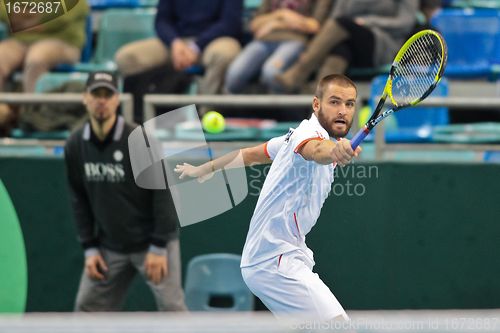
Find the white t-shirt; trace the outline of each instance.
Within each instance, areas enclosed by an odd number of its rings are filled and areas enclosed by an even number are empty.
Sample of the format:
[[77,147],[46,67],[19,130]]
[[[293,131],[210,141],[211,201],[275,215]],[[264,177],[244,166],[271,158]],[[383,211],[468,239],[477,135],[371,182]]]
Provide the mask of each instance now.
[[329,139],[328,132],[322,127],[314,114],[309,120],[303,120],[296,130],[291,129],[286,135],[270,139],[266,146],[266,153],[273,161],[260,194],[250,225],[242,255],[241,267],[246,267],[254,265],[284,253],[299,249],[303,250],[314,263],[313,254],[306,244],[304,239],[318,219],[323,204],[330,192],[333,181],[334,164],[322,165],[313,161],[307,161],[296,151],[310,140],[322,140]]

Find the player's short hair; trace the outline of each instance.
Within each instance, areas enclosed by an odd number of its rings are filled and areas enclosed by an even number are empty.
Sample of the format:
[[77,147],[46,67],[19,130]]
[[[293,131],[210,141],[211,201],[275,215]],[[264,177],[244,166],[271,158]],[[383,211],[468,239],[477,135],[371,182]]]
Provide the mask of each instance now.
[[356,85],[351,79],[344,75],[340,74],[331,74],[322,78],[318,83],[316,88],[315,95],[317,98],[321,100],[324,94],[325,87],[327,87],[330,83],[334,83],[339,85],[343,87],[353,87],[356,91],[356,95],[357,93],[357,89]]

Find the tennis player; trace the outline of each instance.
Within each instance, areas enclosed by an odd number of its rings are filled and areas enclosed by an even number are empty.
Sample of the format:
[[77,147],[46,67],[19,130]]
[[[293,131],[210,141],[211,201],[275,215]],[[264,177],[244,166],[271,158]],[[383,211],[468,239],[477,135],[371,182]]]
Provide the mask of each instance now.
[[[318,84],[312,104],[313,112],[310,118],[301,122],[297,129],[292,129],[285,135],[271,139],[266,143],[240,151],[246,166],[256,164],[272,163],[257,203],[250,225],[241,260],[242,275],[248,287],[276,316],[289,315],[302,315],[315,320],[324,321],[341,318],[348,320],[346,312],[331,291],[312,270],[314,263],[313,253],[306,245],[305,238],[318,219],[322,205],[329,194],[334,177],[333,172],[336,165],[346,165],[361,152],[360,148],[352,150],[349,140],[343,139],[349,131],[355,110],[357,91],[355,84],[344,75],[330,75],[323,78]],[[222,169],[235,155],[231,153],[197,167],[187,164],[177,165],[175,171],[179,173],[181,179],[187,176],[197,177],[202,181],[206,180],[214,170]]]

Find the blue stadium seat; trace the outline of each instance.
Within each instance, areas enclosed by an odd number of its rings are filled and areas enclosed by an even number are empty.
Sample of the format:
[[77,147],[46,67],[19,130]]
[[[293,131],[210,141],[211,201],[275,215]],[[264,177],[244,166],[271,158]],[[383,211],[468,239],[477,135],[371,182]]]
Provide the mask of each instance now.
[[97,43],[94,56],[87,62],[82,62],[71,67],[71,71],[82,72],[89,72],[99,70],[103,70],[112,71],[116,70],[116,65],[114,62],[114,57],[117,50],[122,46],[131,42],[155,36],[154,23],[156,12],[156,8],[148,8],[126,9],[123,8],[119,9],[110,9],[104,12],[100,20],[99,30],[97,36]]
[[480,123],[462,124],[456,124],[444,126],[438,126],[433,129],[433,141],[438,142],[460,143],[469,144],[495,144],[500,143],[500,124],[492,122],[478,122]]
[[484,154],[484,161],[490,163],[500,163],[500,151],[486,151]]
[[117,50],[122,46],[131,42],[155,36],[154,24],[154,20],[156,13],[156,9],[113,9],[105,12],[101,18],[100,29],[98,35],[95,57],[93,60],[94,63],[101,64],[114,63],[114,57]]
[[464,7],[485,8],[500,8],[500,1],[498,0],[445,0],[447,1],[443,1],[443,6],[452,7]]
[[[89,72],[97,70],[107,70],[112,71],[116,69],[114,62],[114,55],[119,48],[127,43],[138,40],[155,36],[154,25],[154,18],[156,14],[156,9],[152,8],[122,9],[110,9],[104,12],[100,20],[99,30],[97,36],[97,42],[94,58],[93,55],[93,31],[92,19],[91,15],[87,16],[86,31],[87,40],[83,49],[80,63],[73,65],[64,64],[58,66],[52,71],[57,72]],[[119,3],[126,3],[128,0],[100,0],[95,3],[102,4],[103,8],[114,3],[117,8]],[[147,3],[154,5],[156,0],[131,0],[132,1],[143,5]],[[136,7],[131,5],[127,6],[124,5],[120,7]]]
[[[389,117],[395,117],[397,125],[397,129],[390,131],[386,131],[386,140],[389,142],[423,142],[432,140],[432,126],[445,125],[449,124],[449,120],[448,109],[444,107],[414,107],[397,112]],[[377,77],[371,82],[370,105],[373,111],[379,101],[378,97],[382,94],[387,78],[386,74]],[[448,83],[446,79],[442,79],[439,84],[430,96],[448,96]]]
[[352,78],[372,78],[378,75],[388,75],[391,67],[391,64],[387,64],[376,67],[368,68],[348,68],[348,76]]
[[[42,132],[26,132],[20,128],[16,128],[11,131],[10,136],[16,139],[26,139],[49,140],[67,140],[70,135],[71,134],[69,130],[56,131]],[[30,150],[30,154],[41,155],[47,154],[42,148],[39,152],[33,151],[35,150]]]
[[93,51],[93,28],[92,15],[88,15],[87,17],[85,30],[86,36],[86,42],[82,50],[81,61],[82,62],[89,62],[91,59]]
[[213,254],[201,255],[193,258],[189,263],[187,269],[185,286],[186,302],[188,309],[192,311],[249,311],[253,310],[254,299],[252,294],[245,284],[241,275],[240,264],[241,257],[239,255],[219,253]]
[[[91,60],[93,49],[93,42],[92,15],[88,15],[86,21],[85,31],[86,35],[86,40],[84,45],[82,49],[80,63],[87,63]],[[51,71],[56,72],[70,72],[75,71],[79,64],[71,65],[73,64],[62,64],[57,66]]]
[[126,8],[149,7],[156,7],[158,0],[88,0],[90,6],[93,10],[97,10],[113,8]]
[[263,0],[244,0],[244,8],[247,9],[256,9],[261,6],[262,1]]
[[432,25],[436,27],[443,35],[448,44],[448,63],[445,73],[446,76],[469,78],[467,77],[489,77],[492,73],[492,65],[500,62],[500,10],[496,9],[480,9],[467,8],[463,9],[444,9],[432,18]]
[[65,83],[71,81],[79,81],[85,83],[88,77],[88,73],[73,72],[71,73],[46,73],[41,76],[37,81],[35,87],[35,92],[40,93],[47,92],[61,86]]
[[119,8],[134,8],[139,6],[139,1],[137,0],[88,0],[88,4],[93,10],[98,9]]
[[1,22],[0,23],[0,40],[5,39],[7,36],[8,35],[7,30],[8,29],[5,23]]

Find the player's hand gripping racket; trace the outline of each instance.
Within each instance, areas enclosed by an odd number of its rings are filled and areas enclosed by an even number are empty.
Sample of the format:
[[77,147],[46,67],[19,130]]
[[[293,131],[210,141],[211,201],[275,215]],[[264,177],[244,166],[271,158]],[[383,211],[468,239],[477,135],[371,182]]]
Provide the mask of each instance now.
[[[447,59],[447,49],[446,44],[442,36],[438,33],[432,30],[423,30],[410,37],[398,52],[393,62],[383,93],[375,110],[365,126],[355,135],[351,141],[351,146],[354,151],[357,147],[377,124],[387,116],[405,107],[414,106],[424,99],[434,90],[441,78],[445,68]],[[385,103],[387,96],[393,105],[391,109],[381,112]]]

